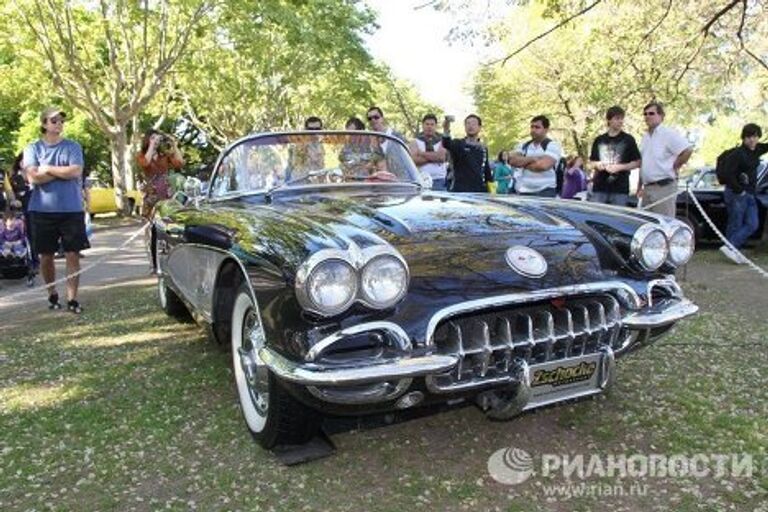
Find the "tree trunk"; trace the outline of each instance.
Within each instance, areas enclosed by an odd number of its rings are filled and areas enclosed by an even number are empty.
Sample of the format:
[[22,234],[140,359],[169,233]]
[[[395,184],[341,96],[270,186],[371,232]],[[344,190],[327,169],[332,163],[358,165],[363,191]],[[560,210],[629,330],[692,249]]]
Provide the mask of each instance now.
[[126,158],[128,151],[127,138],[127,134],[124,127],[117,127],[110,139],[111,161],[111,167],[116,200],[118,212],[126,213],[125,209],[128,204],[125,200],[126,184]]

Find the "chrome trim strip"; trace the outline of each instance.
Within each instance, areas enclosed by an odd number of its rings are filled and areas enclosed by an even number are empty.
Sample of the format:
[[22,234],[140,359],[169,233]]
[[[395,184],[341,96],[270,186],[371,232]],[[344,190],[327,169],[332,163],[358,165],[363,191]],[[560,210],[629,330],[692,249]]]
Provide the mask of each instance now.
[[689,300],[684,298],[678,299],[667,299],[662,301],[656,306],[626,315],[622,320],[624,326],[630,329],[635,330],[647,329],[669,325],[689,316],[693,315],[698,311],[699,307]]
[[452,356],[432,355],[398,358],[383,362],[361,367],[347,368],[337,368],[329,366],[322,366],[310,363],[297,363],[290,360],[271,349],[267,347],[259,350],[259,355],[267,366],[279,378],[292,383],[311,386],[344,386],[373,383],[381,381],[423,376],[432,373],[441,373],[449,370],[457,364],[458,358]]
[[666,278],[649,280],[646,290],[647,300],[648,307],[653,307],[652,290],[655,287],[660,287],[670,289],[673,297],[681,298],[683,295],[683,291],[676,281],[673,275]]
[[312,362],[320,358],[323,352],[337,342],[342,340],[348,336],[352,336],[367,331],[385,331],[394,336],[404,353],[410,353],[412,346],[410,338],[404,330],[398,325],[391,322],[380,321],[359,324],[339,331],[324,338],[310,348],[305,357],[305,361]]
[[[304,136],[340,135],[349,134],[356,136],[369,135],[388,139],[387,142],[393,142],[400,145],[407,152],[409,152],[408,146],[401,140],[385,133],[365,130],[360,131],[334,130],[323,130],[319,131],[286,131],[254,133],[244,136],[230,143],[225,149],[220,152],[218,157],[215,162],[209,184],[207,193],[204,198],[210,201],[221,198],[221,196],[214,198],[213,191],[223,160],[236,148],[240,145],[249,141],[254,141],[261,138],[287,136],[293,135]],[[251,191],[244,194],[233,194],[223,197],[226,199],[230,199],[244,195],[249,195],[252,193],[266,193],[270,191],[266,188],[258,191]],[[398,184],[413,185],[421,187],[417,180],[412,182],[397,182]],[[416,176],[410,176],[416,180]]]
[[446,307],[438,311],[433,315],[428,324],[425,337],[425,344],[429,346],[433,345],[433,335],[439,323],[449,318],[460,314],[469,313],[491,307],[497,307],[534,302],[551,298],[601,292],[622,292],[626,294],[617,298],[624,300],[631,300],[632,304],[627,304],[637,310],[641,307],[640,298],[632,287],[621,281],[606,281],[594,283],[581,284],[538,290],[528,291],[473,300]]
[[361,390],[358,385],[351,391],[343,388],[335,387],[330,388],[328,387],[320,388],[316,386],[307,386],[308,391],[317,398],[328,402],[340,404],[362,404],[379,402],[391,400],[397,398],[404,393],[411,384],[413,380],[412,378],[398,380],[396,386],[389,382],[372,383],[367,389]]

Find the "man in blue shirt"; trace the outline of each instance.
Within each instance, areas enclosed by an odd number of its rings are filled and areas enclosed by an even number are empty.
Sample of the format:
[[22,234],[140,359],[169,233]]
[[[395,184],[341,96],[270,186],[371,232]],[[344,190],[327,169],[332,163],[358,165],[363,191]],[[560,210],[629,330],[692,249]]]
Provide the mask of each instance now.
[[[42,138],[24,149],[23,166],[28,182],[33,185],[29,206],[31,217],[31,231],[34,249],[40,254],[40,268],[43,279],[48,285],[56,280],[54,256],[60,243],[65,253],[67,276],[80,271],[79,251],[90,247],[85,230],[82,184],[83,152],[79,143],[61,137],[66,114],[57,108],[47,108],[40,115]],[[67,310],[79,314],[82,310],[77,300],[79,277],[75,276],[67,280]],[[60,309],[59,297],[55,285],[48,287],[49,309]]]

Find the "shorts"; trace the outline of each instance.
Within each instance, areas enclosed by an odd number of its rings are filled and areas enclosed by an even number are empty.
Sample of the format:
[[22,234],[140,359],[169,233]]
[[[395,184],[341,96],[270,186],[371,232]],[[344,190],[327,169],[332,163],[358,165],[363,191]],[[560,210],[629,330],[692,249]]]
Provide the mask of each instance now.
[[78,252],[90,247],[86,232],[84,212],[49,213],[45,212],[31,212],[31,230],[33,247],[38,254],[53,254],[59,251],[60,246],[64,252]]

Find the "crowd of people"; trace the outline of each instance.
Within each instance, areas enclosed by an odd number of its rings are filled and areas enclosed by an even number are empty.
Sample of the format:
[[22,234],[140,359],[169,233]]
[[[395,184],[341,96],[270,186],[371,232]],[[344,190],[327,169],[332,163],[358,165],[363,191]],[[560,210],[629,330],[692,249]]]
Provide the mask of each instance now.
[[[494,161],[490,161],[488,148],[481,141],[482,120],[477,114],[470,114],[464,120],[465,137],[455,138],[451,133],[452,116],[446,116],[443,122],[443,134],[437,132],[438,119],[433,113],[422,117],[422,131],[408,144],[411,154],[422,175],[432,189],[461,193],[488,192],[547,198],[575,199],[580,195],[595,203],[626,206],[630,203],[630,178],[632,169],[640,169],[636,192],[639,204],[649,211],[673,217],[676,213],[677,184],[680,170],[689,160],[693,152],[693,146],[681,133],[664,124],[665,114],[664,106],[656,100],[644,105],[643,116],[647,129],[643,134],[639,147],[635,138],[624,130],[625,110],[619,106],[608,107],[605,115],[606,131],[594,139],[587,162],[579,155],[565,156],[561,144],[549,137],[550,121],[545,115],[534,116],[530,122],[530,138],[519,142],[514,148],[500,151]],[[741,249],[746,241],[759,227],[756,193],[756,172],[760,157],[768,151],[768,144],[759,142],[763,132],[757,124],[750,123],[743,126],[740,145],[730,152],[727,169],[721,181],[725,186],[725,199],[728,216],[726,236],[730,244],[721,246],[720,251],[732,261],[740,264],[745,262],[742,256],[731,248]],[[370,130],[393,135],[405,141],[405,137],[388,127],[380,107],[372,107],[366,112]],[[363,122],[351,117],[346,129],[362,129]]]
[[[647,128],[638,147],[635,137],[624,131],[625,110],[615,105],[606,111],[606,131],[593,141],[587,162],[578,155],[565,156],[560,143],[549,137],[550,121],[545,115],[534,116],[530,122],[530,138],[519,142],[515,147],[501,151],[492,162],[480,136],[483,125],[481,117],[473,113],[464,118],[464,137],[454,137],[451,132],[453,117],[446,116],[438,133],[438,117],[429,113],[422,118],[420,133],[411,142],[390,127],[380,107],[372,106],[366,111],[367,129],[400,139],[406,143],[425,184],[433,189],[461,193],[493,193],[550,198],[573,199],[586,192],[590,182],[589,201],[626,207],[630,198],[630,172],[640,169],[637,194],[649,210],[669,216],[675,216],[678,172],[691,156],[693,148],[684,136],[663,124],[665,113],[662,103],[653,101],[644,106],[643,115]],[[58,108],[46,108],[40,115],[40,139],[28,145],[16,159],[11,170],[2,177],[4,193],[0,194],[0,208],[4,213],[0,234],[0,257],[12,256],[23,240],[30,240],[32,259],[47,285],[49,309],[63,309],[56,286],[55,253],[63,251],[66,262],[66,309],[74,313],[82,312],[78,294],[81,251],[89,247],[85,218],[84,158],[81,145],[62,136],[66,114]],[[756,197],[756,172],[760,156],[768,151],[768,144],[758,142],[763,133],[758,125],[751,123],[744,126],[741,134],[742,144],[728,154],[728,170],[717,175],[725,185],[725,197],[728,213],[727,237],[733,248],[740,249],[759,224]],[[143,192],[143,215],[149,218],[157,202],[171,197],[173,190],[168,173],[183,167],[184,161],[174,137],[151,129],[144,137],[137,158]],[[304,130],[323,130],[323,120],[315,116],[305,119]],[[366,130],[366,122],[352,116],[345,124],[346,130]],[[744,263],[739,253],[724,245],[720,250],[733,262]],[[313,158],[308,154],[293,157]]]

